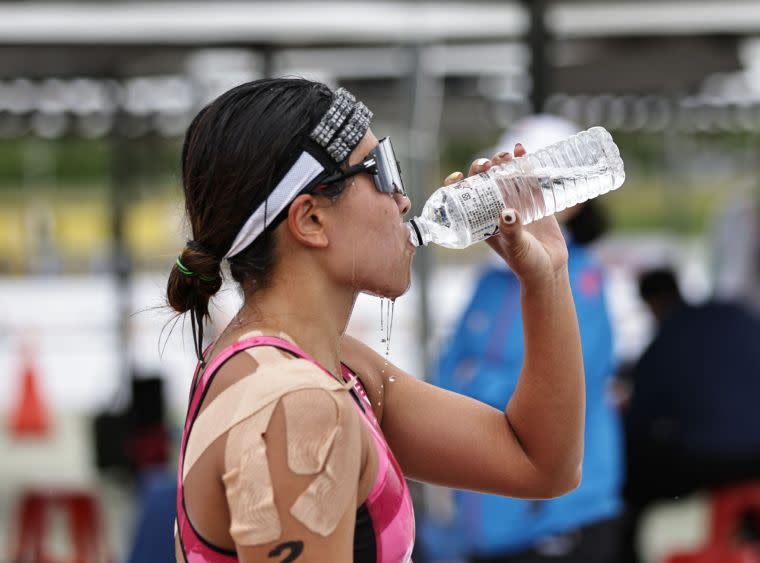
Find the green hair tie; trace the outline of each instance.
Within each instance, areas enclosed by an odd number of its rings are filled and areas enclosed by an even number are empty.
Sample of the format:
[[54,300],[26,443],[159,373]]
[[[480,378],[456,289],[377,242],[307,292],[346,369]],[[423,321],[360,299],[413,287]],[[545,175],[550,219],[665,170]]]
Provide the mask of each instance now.
[[194,272],[185,266],[182,262],[180,256],[178,256],[175,263],[177,267],[182,274],[187,277],[199,277],[199,279],[205,282],[211,282],[216,281],[217,277],[213,276],[208,276],[200,275]]

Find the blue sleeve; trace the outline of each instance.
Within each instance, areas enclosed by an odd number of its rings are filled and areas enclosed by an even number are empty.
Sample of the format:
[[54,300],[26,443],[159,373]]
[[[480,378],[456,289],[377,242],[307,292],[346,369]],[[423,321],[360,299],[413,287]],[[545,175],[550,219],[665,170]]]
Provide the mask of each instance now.
[[490,269],[483,273],[478,280],[470,302],[461,316],[435,367],[432,382],[442,387],[472,397],[500,409],[504,408],[514,388],[521,368],[523,343],[520,312],[519,284],[516,278],[507,270]]

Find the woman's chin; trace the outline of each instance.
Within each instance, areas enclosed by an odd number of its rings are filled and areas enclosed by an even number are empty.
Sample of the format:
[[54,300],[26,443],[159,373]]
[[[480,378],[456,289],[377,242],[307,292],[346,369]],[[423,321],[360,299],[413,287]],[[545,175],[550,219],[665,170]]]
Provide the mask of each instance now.
[[411,280],[409,276],[405,284],[397,284],[392,286],[388,286],[372,288],[368,288],[363,291],[363,293],[378,297],[394,300],[407,292],[411,284]]

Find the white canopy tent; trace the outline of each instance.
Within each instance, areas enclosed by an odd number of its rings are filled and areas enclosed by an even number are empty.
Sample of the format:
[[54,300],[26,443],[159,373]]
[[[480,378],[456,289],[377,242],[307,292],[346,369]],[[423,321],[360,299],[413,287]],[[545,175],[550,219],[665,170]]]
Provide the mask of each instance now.
[[[298,45],[403,43],[487,40],[521,37],[529,32],[530,18],[522,2],[515,1],[489,2],[407,2],[327,1],[234,2],[229,0],[220,2],[18,2],[0,4],[0,44],[11,45],[176,45],[243,44]],[[547,29],[559,38],[715,34],[752,34],[760,32],[760,0],[710,1],[591,1],[587,2],[557,1],[546,5]]]

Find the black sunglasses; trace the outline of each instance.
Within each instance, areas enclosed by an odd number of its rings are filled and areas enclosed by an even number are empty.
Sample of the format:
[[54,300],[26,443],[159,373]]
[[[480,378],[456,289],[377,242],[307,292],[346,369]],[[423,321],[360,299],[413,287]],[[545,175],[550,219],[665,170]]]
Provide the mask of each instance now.
[[406,193],[401,176],[400,166],[389,137],[385,137],[379,141],[378,145],[359,163],[351,166],[344,170],[334,173],[321,181],[320,185],[328,185],[365,172],[372,175],[376,189],[382,193],[406,195]]

